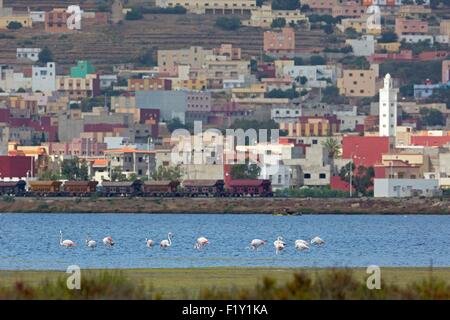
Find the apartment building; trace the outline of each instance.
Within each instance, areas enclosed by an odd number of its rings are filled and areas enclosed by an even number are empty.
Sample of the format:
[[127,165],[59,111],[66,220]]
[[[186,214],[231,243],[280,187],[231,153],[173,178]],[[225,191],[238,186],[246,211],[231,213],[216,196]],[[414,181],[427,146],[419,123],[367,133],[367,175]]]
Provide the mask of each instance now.
[[288,132],[288,136],[292,137],[309,136],[329,136],[339,132],[340,128],[340,122],[335,115],[331,116],[315,117],[303,116],[297,117],[297,121],[293,122],[289,121],[284,123],[283,120],[280,120],[279,125],[279,130],[285,130]]
[[81,99],[89,97],[94,97],[100,95],[100,82],[98,74],[91,74],[83,78],[76,78],[68,76],[61,76],[57,77],[57,89],[58,91],[67,95],[72,99]]
[[153,78],[146,78],[144,79],[128,79],[128,91],[132,92],[137,91],[146,91],[167,90],[172,90],[172,81],[167,79]]
[[261,7],[257,7],[251,11],[251,16],[249,20],[242,21],[242,24],[248,26],[266,28],[270,28],[273,21],[278,18],[281,18],[285,19],[287,25],[292,23],[299,24],[303,24],[309,27],[309,20],[307,16],[298,10],[272,10],[271,5],[262,5]]
[[188,65],[194,68],[200,68],[204,66],[206,59],[207,55],[212,55],[212,50],[208,50],[198,46],[193,46],[187,49],[167,50],[158,50],[157,56],[158,62],[158,67],[174,67],[178,65]]
[[177,0],[156,0],[156,6],[166,8],[181,6],[185,7],[190,13],[199,14],[241,14],[250,15],[251,11],[256,8],[256,0],[217,0],[213,2],[206,0],[191,0],[187,1]]
[[283,28],[279,31],[264,31],[264,38],[263,47],[265,52],[291,52],[295,51],[295,31],[291,28]]
[[224,80],[237,79],[241,76],[250,76],[250,62],[243,60],[228,60],[221,56],[211,56],[206,62],[206,68],[207,88],[216,88],[218,89],[223,88]]
[[351,69],[343,70],[343,77],[338,79],[337,84],[341,95],[349,97],[372,97],[377,94],[378,68],[372,65],[371,69],[366,70],[360,69]]
[[67,9],[63,8],[56,8],[51,11],[45,13],[45,21],[44,23],[46,32],[57,33],[63,33],[71,31],[68,26],[67,22],[72,13],[67,13]]
[[50,62],[43,66],[32,66],[32,89],[35,93],[35,91],[40,91],[44,93],[49,94],[56,90],[56,67],[54,62]]
[[415,35],[420,34],[424,34],[428,33],[428,22],[417,19],[396,18],[395,23],[395,31],[396,33],[399,37],[406,34]]

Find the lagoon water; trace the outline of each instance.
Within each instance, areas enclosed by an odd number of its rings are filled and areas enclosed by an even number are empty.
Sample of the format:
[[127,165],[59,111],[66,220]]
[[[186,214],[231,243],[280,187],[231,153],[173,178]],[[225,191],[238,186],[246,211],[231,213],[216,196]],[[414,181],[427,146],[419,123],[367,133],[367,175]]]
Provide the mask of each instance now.
[[[70,265],[78,265],[82,268],[168,268],[234,266],[319,267],[367,266],[372,264],[383,266],[450,266],[450,216],[416,215],[325,215],[279,216],[252,214],[229,215],[207,214],[0,214],[0,270],[44,269],[64,270]],[[318,235],[327,242],[323,247],[311,247],[310,252],[297,252],[294,248],[294,240],[299,239],[309,240]],[[288,245],[280,255],[275,255],[273,242],[278,236],[283,236]],[[246,249],[253,238],[267,239],[269,243],[258,251]],[[202,251],[193,250],[195,239],[200,236],[206,236],[211,243]],[[63,238],[75,241],[79,246],[72,248],[64,248],[59,245],[59,229],[63,230]],[[161,240],[166,239],[169,231],[175,234],[172,247],[162,251],[158,245]],[[98,248],[90,249],[85,246],[85,239],[88,234],[98,242]],[[111,248],[104,247],[101,240],[110,234],[117,244]],[[156,240],[156,246],[151,249],[146,247],[145,238]]]

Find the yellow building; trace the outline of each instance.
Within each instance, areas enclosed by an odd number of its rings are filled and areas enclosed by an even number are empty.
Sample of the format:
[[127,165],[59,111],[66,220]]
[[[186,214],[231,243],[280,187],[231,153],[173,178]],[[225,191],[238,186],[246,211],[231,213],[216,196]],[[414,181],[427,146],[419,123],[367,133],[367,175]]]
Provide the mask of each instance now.
[[256,0],[217,0],[213,1],[203,0],[191,0],[187,1],[177,0],[156,0],[156,6],[166,8],[171,7],[182,6],[186,8],[189,12],[197,14],[249,14],[252,9],[256,8]]
[[176,90],[184,89],[187,90],[192,90],[197,91],[206,89],[207,85],[207,81],[206,77],[202,77],[198,78],[185,80],[179,80],[173,83],[173,89]]
[[305,121],[289,122],[279,122],[279,129],[287,131],[289,137],[314,136],[329,136],[339,132],[339,126],[337,123],[333,123],[328,119],[320,117],[313,117],[303,120]]
[[300,12],[300,10],[272,10],[271,5],[262,5],[261,7],[257,7],[251,11],[251,16],[249,20],[244,20],[243,25],[251,26],[256,27],[262,27],[266,28],[270,27],[274,19],[281,18],[285,18],[287,26],[292,23],[309,25],[309,20],[306,15]]
[[276,60],[274,61],[275,69],[275,74],[276,78],[283,78],[284,76],[284,67],[290,67],[295,65],[294,62],[294,60]]
[[377,43],[376,45],[376,49],[379,50],[385,50],[388,52],[398,52],[400,49],[401,43],[399,42],[391,42],[389,43]]
[[267,86],[264,84],[253,84],[249,87],[239,88],[233,88],[231,92],[232,92],[232,98],[236,99],[249,98],[253,99],[258,98],[264,98],[264,96],[267,91]]
[[381,26],[380,28],[372,27],[372,29],[368,23],[367,24],[368,18],[367,16],[363,16],[362,18],[354,18],[342,19],[341,23],[337,25],[337,27],[341,32],[345,32],[346,29],[351,28],[355,29],[356,32],[364,34],[368,34],[377,35],[381,34]]
[[450,20],[441,20],[440,25],[440,33],[441,35],[445,35],[450,36]]
[[374,97],[377,93],[378,65],[372,65],[370,69],[366,70],[362,69],[351,69],[343,70],[343,77],[338,79],[337,84],[340,94],[349,97]]
[[13,15],[9,16],[0,16],[0,29],[7,29],[8,25],[12,22],[17,22],[22,24],[22,27],[29,28],[33,27],[32,26],[32,20],[30,16],[26,15]]
[[199,68],[203,66],[208,55],[212,55],[212,50],[208,50],[198,46],[193,46],[187,49],[169,50],[158,50],[157,56],[158,62],[158,67],[173,67],[179,65],[188,65],[194,68]]
[[399,10],[398,15],[401,17],[413,17],[415,18],[423,16],[421,15],[426,15],[431,14],[431,8],[423,6],[415,5],[401,5],[400,7],[399,5]]

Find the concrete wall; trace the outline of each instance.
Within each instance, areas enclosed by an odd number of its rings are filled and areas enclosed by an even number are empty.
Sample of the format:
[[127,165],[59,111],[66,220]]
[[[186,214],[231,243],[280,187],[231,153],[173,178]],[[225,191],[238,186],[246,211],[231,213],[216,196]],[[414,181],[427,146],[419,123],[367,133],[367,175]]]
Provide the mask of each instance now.
[[439,185],[439,180],[435,179],[374,179],[374,197],[411,197],[424,196],[429,197],[436,196],[440,194]]

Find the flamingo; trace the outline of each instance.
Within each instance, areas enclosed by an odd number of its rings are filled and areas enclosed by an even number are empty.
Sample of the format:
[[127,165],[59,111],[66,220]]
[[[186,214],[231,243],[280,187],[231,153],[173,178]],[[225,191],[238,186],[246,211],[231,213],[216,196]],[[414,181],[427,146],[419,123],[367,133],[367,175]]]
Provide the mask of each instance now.
[[282,251],[285,248],[286,244],[283,240],[284,239],[280,236],[279,235],[276,241],[274,241],[274,244],[276,251],[277,256],[281,250]]
[[164,248],[163,249],[170,247],[172,243],[172,239],[173,235],[170,231],[168,234],[168,239],[162,240],[160,243],[160,248]]
[[111,247],[115,244],[111,236],[107,236],[109,237],[105,237],[103,240],[104,245],[110,247]]
[[154,241],[150,239],[147,239],[146,237],[145,242],[146,240],[146,245],[148,248],[152,248],[154,245]]
[[300,251],[304,250],[308,250],[309,248],[308,242],[304,240],[303,240],[300,239],[295,241],[295,248]]
[[86,243],[87,247],[92,248],[92,249],[96,247],[97,246],[97,242],[94,240],[90,239],[89,235],[86,240]]
[[203,237],[199,237],[194,245],[194,248],[198,249],[199,250],[200,250],[206,245],[209,243],[208,239],[202,236]]
[[61,229],[60,231],[60,245],[66,247],[72,247],[76,246],[76,243],[74,241],[66,239],[67,240],[63,240],[63,237]]
[[250,248],[257,251],[259,248],[267,243],[267,240],[255,239],[253,239],[250,244]]
[[325,244],[325,241],[319,237],[318,236],[314,237],[311,241],[311,244],[317,245],[321,245]]

